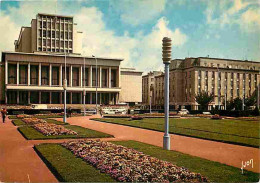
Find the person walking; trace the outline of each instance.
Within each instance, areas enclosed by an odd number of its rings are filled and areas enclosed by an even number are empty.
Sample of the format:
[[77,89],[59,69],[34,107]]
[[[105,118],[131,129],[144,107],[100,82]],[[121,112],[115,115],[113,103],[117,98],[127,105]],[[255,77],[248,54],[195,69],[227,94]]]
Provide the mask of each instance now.
[[5,123],[5,119],[7,115],[7,111],[4,107],[1,111],[2,119],[3,123]]

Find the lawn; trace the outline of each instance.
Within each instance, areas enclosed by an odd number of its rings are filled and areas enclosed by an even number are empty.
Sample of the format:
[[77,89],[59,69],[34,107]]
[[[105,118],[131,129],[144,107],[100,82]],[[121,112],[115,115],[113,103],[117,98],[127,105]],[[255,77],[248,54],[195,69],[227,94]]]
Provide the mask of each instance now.
[[[206,139],[236,144],[248,146],[255,147],[259,148],[259,143],[260,139],[259,135],[260,129],[260,125],[259,121],[233,120],[224,119],[222,120],[215,120],[204,118],[177,119],[170,118],[170,133]],[[94,120],[99,121],[112,123],[131,126],[159,131],[164,132],[164,118],[145,118],[142,120],[132,120],[128,118],[100,118]]]
[[60,182],[110,182],[114,181],[111,177],[105,174],[100,173],[97,169],[88,164],[80,158],[75,157],[70,151],[58,144],[41,144],[34,147],[36,151],[52,172]]
[[[134,141],[121,141],[119,142],[111,142],[118,144],[141,151],[148,155],[150,155],[159,159],[167,161],[172,163],[189,169],[190,171],[200,173],[208,178],[211,182],[257,182],[259,179],[259,174],[247,171],[242,174],[240,169],[215,162],[184,154],[179,152],[162,150],[162,148],[138,142]],[[35,147],[36,151],[47,165],[59,181],[66,182],[98,182],[100,181],[105,182],[114,181],[108,175],[101,173],[81,159],[73,155],[70,151],[58,144],[40,144]]]
[[65,128],[70,129],[78,133],[78,135],[54,135],[46,136],[39,132],[37,130],[30,126],[22,126],[18,128],[18,131],[28,140],[38,140],[43,139],[41,140],[48,139],[61,139],[86,138],[103,138],[114,137],[111,135],[100,132],[92,130],[78,126],[72,125],[64,125]]
[[[21,120],[23,119],[14,119],[13,121],[12,119],[12,123],[16,126],[18,126],[29,125],[27,124],[26,123]],[[61,121],[59,121],[52,119],[44,119],[46,122],[55,124],[60,125],[64,125],[65,123]]]

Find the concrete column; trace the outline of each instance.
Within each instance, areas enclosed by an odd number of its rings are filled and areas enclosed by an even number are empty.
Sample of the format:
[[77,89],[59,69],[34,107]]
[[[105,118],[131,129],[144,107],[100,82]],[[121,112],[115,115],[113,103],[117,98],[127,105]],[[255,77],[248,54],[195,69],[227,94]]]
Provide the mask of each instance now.
[[60,104],[62,104],[62,93],[64,92],[59,92],[59,96],[60,100],[59,98]]
[[90,93],[90,104],[92,104],[92,93]]
[[39,92],[39,104],[41,104],[41,92]]
[[100,88],[102,88],[102,67],[100,65],[100,69],[99,73],[100,71],[99,76],[100,74],[99,79],[100,83],[99,81],[100,86],[99,84]]
[[19,104],[19,91],[17,91],[17,104]]
[[84,103],[83,102],[82,98],[83,96],[82,91],[80,94],[80,104]]
[[8,61],[6,59],[5,64],[5,83],[7,86],[8,82]]
[[80,66],[80,76],[79,81],[81,89],[83,85],[83,77],[82,70],[82,66]]
[[108,87],[111,88],[111,67],[109,67],[109,72],[108,83]]
[[38,74],[39,74],[38,79],[38,85],[41,86],[41,63],[39,63],[39,67],[38,71],[39,69]]
[[32,103],[30,101],[30,96],[31,92],[29,90],[28,92],[28,104]]
[[92,66],[90,66],[89,77],[89,86],[92,87]]
[[17,62],[17,85],[19,85],[19,62]]
[[109,93],[109,105],[111,105],[111,93]]
[[72,65],[70,65],[70,87],[72,87],[72,83],[73,75],[72,71],[73,71]]
[[[28,63],[28,87],[30,84],[30,63]],[[29,103],[29,102],[28,101],[28,103]]]
[[8,96],[7,91],[6,89],[5,92],[5,104],[9,103],[8,102],[8,99],[7,94]]
[[117,74],[118,80],[118,86],[116,87],[121,87],[121,81],[120,76],[121,70],[119,65],[118,70],[118,76]]
[[52,102],[52,92],[49,92],[50,101],[50,105]]
[[61,88],[62,84],[62,65],[61,63],[59,70],[59,85]]
[[52,64],[50,64],[49,67],[49,86],[53,85],[52,84]]
[[70,92],[70,104],[72,104],[72,92]]

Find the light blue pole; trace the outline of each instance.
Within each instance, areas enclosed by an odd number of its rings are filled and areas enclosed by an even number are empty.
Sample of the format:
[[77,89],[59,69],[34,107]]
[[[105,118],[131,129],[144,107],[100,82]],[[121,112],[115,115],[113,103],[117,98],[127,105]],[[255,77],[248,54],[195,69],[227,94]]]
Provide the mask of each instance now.
[[169,126],[169,67],[170,63],[166,63],[165,61],[165,78],[164,84],[165,82],[164,89],[164,105],[165,121],[165,131],[163,139],[163,148],[167,150],[170,150],[170,143]]

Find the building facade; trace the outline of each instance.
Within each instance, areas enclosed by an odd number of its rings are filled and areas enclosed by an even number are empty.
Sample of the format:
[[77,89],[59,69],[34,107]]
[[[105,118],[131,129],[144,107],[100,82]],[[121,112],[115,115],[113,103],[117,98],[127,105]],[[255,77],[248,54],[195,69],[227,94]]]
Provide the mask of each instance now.
[[66,16],[46,14],[37,14],[36,19],[32,19],[31,23],[31,27],[22,27],[18,39],[14,41],[15,47],[15,51],[18,52],[34,53],[35,52],[53,52],[81,54],[82,48],[82,32],[77,30],[77,25],[74,21],[72,16]]
[[155,80],[155,76],[157,76],[163,73],[164,72],[158,71],[152,71],[154,72],[149,72],[149,73],[143,76],[142,77],[142,103],[145,105],[150,105],[150,100],[151,102],[152,103],[156,102],[154,100],[154,90]]
[[13,52],[2,52],[2,63],[4,66],[4,78],[5,90],[4,99],[2,98],[6,104],[21,104],[21,105],[33,103],[40,104],[59,104],[63,103],[64,97],[63,80],[67,78],[67,104],[79,104],[83,103],[83,91],[86,90],[86,104],[92,104],[96,103],[96,88],[97,90],[98,96],[97,100],[98,104],[116,104],[119,100],[119,94],[121,90],[120,85],[120,63],[122,59],[101,58],[97,58],[97,65],[95,59],[96,58],[71,55],[66,55],[66,70],[65,67],[65,56],[44,54],[37,54]]
[[[22,27],[18,40],[15,41],[15,52],[2,52],[2,58],[0,64],[0,103],[5,104],[17,104],[21,105],[34,104],[60,104],[64,103],[64,79],[68,80],[66,89],[67,93],[66,100],[66,104],[83,104],[84,94],[86,94],[85,101],[86,104],[100,104],[111,105],[123,102],[131,103],[140,103],[142,90],[141,81],[141,73],[134,70],[125,68],[121,70],[120,66],[123,59],[117,58],[113,58],[89,57],[81,55],[82,33],[76,30],[76,24],[71,16],[66,16],[43,14],[38,14],[31,22],[31,27]],[[123,85],[120,80],[124,81]]]
[[[223,110],[225,102],[238,97],[241,98],[251,96],[255,92],[257,92],[257,88],[260,84],[260,62],[225,59],[202,57],[196,58],[176,59],[171,61],[170,68],[170,107],[177,109],[183,108],[192,109],[198,109],[198,105],[195,100],[195,96],[200,92],[205,91],[210,94],[213,93],[214,97],[214,101],[209,105],[214,107],[219,105]],[[163,105],[162,101],[164,95],[162,86],[164,81],[164,75],[155,77],[155,83],[155,101],[154,106]]]
[[137,71],[133,68],[121,68],[121,76],[120,74],[121,80],[121,91],[119,100],[123,103],[127,103],[130,105],[134,105],[142,102],[142,72],[138,71]]

